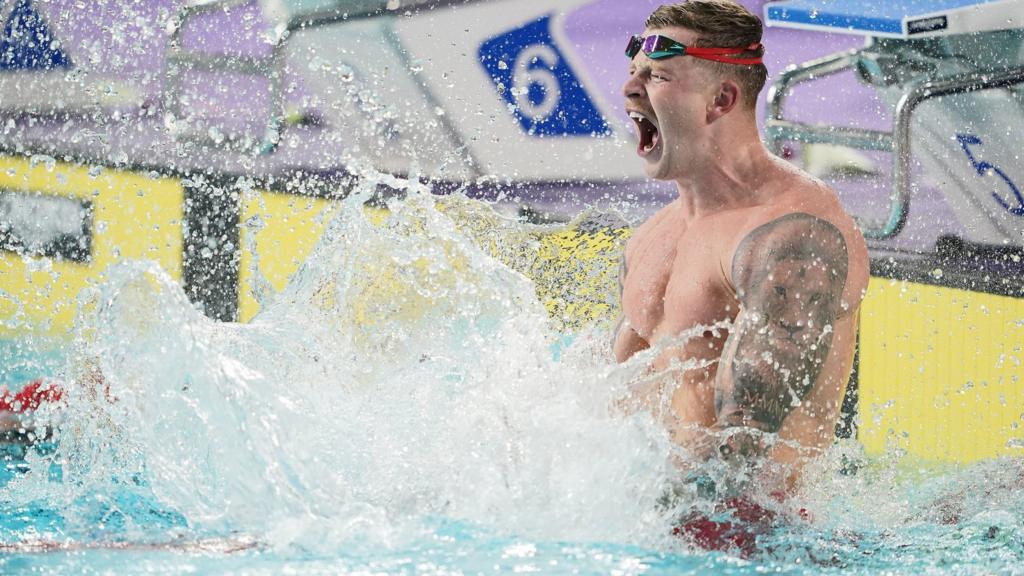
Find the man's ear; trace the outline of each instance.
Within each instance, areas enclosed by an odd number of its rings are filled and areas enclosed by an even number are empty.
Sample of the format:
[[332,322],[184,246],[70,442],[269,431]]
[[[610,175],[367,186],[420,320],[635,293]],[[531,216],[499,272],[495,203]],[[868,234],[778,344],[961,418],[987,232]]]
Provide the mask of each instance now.
[[727,114],[739,105],[741,94],[740,88],[736,82],[726,78],[719,83],[718,90],[708,108],[708,122],[711,123]]

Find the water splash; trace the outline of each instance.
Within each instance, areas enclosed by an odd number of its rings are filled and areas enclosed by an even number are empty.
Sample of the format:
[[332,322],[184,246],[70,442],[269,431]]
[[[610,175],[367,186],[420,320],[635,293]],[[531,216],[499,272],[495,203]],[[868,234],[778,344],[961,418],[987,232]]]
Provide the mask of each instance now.
[[[623,398],[655,388],[662,406],[673,393],[672,371],[655,375],[646,369],[663,348],[646,351],[624,365],[612,362],[603,326],[577,332],[569,344],[536,296],[536,286],[518,271],[533,264],[494,257],[532,239],[526,228],[450,199],[440,200],[410,182],[405,199],[382,213],[365,210],[361,196],[346,201],[313,253],[284,291],[266,299],[261,313],[246,325],[213,322],[194,309],[179,286],[156,266],[135,262],[110,271],[108,283],[80,295],[81,319],[68,380],[69,405],[57,427],[58,450],[26,456],[27,471],[8,483],[4,496],[23,510],[62,510],[60,519],[39,512],[33,526],[12,526],[3,534],[13,540],[31,537],[162,542],[240,534],[263,545],[330,555],[363,553],[373,558],[452,540],[519,558],[525,551],[552,559],[568,552],[551,543],[570,542],[695,554],[689,542],[672,537],[671,528],[680,514],[693,509],[729,521],[683,472],[688,455],[673,447],[663,421],[645,412],[623,413]],[[893,459],[868,459],[853,441],[840,444],[806,470],[804,489],[786,504],[762,502],[775,516],[772,531],[758,535],[758,567],[845,566],[866,572],[905,565],[906,554],[920,559],[916,566],[998,568],[1021,560],[1012,544],[1021,538],[1021,462],[999,461],[964,470],[923,468]],[[720,487],[738,483],[730,467],[709,465],[701,471]],[[651,559],[617,547],[611,557],[651,565]],[[696,553],[706,564],[718,556]]]
[[[555,360],[551,348],[561,341],[529,280],[484,252],[426,194],[411,193],[405,201],[393,203],[380,223],[371,223],[359,197],[347,202],[327,230],[320,245],[288,286],[248,325],[211,322],[193,308],[180,288],[156,266],[133,262],[111,271],[109,282],[85,298],[77,361],[78,383],[69,390],[70,408],[59,430],[59,459],[64,475],[58,500],[69,501],[110,487],[111,479],[142,477],[153,496],[200,531],[242,531],[281,545],[329,546],[358,541],[378,546],[412,537],[429,517],[455,518],[502,532],[568,540],[650,541],[664,536],[668,519],[653,504],[673,473],[668,439],[661,428],[644,415],[625,417],[615,411],[615,401],[641,366],[612,364],[605,333],[584,333]],[[15,489],[33,483],[28,474]],[[101,379],[82,376],[93,370]]]

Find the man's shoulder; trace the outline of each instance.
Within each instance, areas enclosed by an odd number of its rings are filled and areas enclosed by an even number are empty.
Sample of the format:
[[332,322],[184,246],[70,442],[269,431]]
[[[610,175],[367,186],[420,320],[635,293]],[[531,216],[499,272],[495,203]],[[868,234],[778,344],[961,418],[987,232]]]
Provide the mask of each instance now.
[[795,203],[790,204],[766,206],[753,210],[748,213],[738,234],[740,241],[755,231],[766,226],[785,229],[801,226],[824,226],[832,228],[846,239],[856,240],[862,236],[854,220],[839,207],[824,206],[820,204],[804,204]]
[[775,180],[769,195],[770,200],[752,207],[746,212],[742,228],[739,232],[740,240],[762,226],[790,222],[790,227],[815,223],[832,227],[842,235],[848,245],[863,245],[863,237],[854,219],[847,213],[835,192],[823,182],[796,168],[781,161],[780,174]]
[[869,268],[867,248],[863,237],[853,218],[847,214],[837,200],[830,202],[827,198],[815,202],[794,201],[759,207],[750,211],[738,231],[726,264],[733,285],[738,287],[757,275],[749,276],[749,272],[762,268],[768,270],[782,258],[802,259],[835,270],[841,270],[845,279],[844,301],[846,307],[858,305],[867,286]]

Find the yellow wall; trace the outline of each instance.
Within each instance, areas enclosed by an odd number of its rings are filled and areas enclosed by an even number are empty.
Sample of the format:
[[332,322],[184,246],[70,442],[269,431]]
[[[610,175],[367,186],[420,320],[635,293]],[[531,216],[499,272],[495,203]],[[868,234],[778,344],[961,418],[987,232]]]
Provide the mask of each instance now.
[[[928,461],[967,462],[1003,455],[1024,455],[1024,366],[1024,300],[1020,299],[872,277],[861,315],[860,338],[860,439],[868,452],[881,453],[894,448]],[[1021,447],[1015,447],[1016,439],[1021,439]]]
[[335,201],[279,193],[260,192],[243,195],[241,220],[243,224],[240,233],[241,252],[239,282],[239,319],[246,323],[260,310],[254,284],[256,278],[263,278],[275,292],[282,290],[287,284],[288,280],[310,253],[339,206]]
[[[861,314],[860,347],[860,439],[869,452],[882,453],[895,447],[928,461],[968,462],[1000,455],[1024,455],[1024,390],[1019,379],[1024,375],[1024,300],[873,277]],[[0,252],[0,337],[19,337],[31,333],[65,336],[73,325],[78,292],[100,279],[108,265],[127,259],[157,260],[176,280],[182,278],[182,225],[184,194],[179,181],[105,169],[90,177],[89,168],[62,163],[33,163],[23,157],[0,157],[0,189],[84,199],[94,203],[92,261],[83,264],[58,260],[26,259],[8,252]],[[256,278],[264,278],[270,291],[279,291],[307,257],[340,204],[335,201],[269,192],[253,192],[242,195],[239,318],[247,322],[260,308],[253,291]],[[583,318],[597,320],[615,312],[602,294],[615,282],[613,265],[628,230],[584,234],[569,229],[540,235],[519,248],[533,253],[532,258],[510,258],[537,282],[539,293],[558,325],[570,330]],[[596,259],[607,274],[582,274]]]
[[183,243],[182,237],[183,191],[177,181],[106,169],[90,175],[88,167],[52,162],[33,162],[22,157],[0,157],[0,189],[89,200],[93,204],[92,231],[92,259],[86,263],[34,258],[27,259],[13,253],[0,251],[0,288],[6,295],[0,299],[0,338],[31,333],[59,336],[67,334],[73,325],[78,292],[100,278],[109,265],[122,260],[154,259],[177,280],[181,276]]

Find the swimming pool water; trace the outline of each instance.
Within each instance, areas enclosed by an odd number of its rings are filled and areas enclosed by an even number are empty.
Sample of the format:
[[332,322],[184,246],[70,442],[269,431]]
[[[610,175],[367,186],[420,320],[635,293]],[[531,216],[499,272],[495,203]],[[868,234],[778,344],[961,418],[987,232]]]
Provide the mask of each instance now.
[[[13,507],[6,501],[1,511],[0,540],[6,545],[38,539],[56,540],[71,548],[65,551],[3,552],[0,556],[0,571],[5,574],[150,574],[236,573],[241,574],[488,574],[511,573],[567,574],[753,574],[772,573],[805,574],[827,573],[880,574],[1019,574],[1024,556],[1024,533],[1020,528],[1020,499],[1003,494],[1009,500],[952,525],[915,520],[894,528],[844,529],[831,518],[820,524],[782,526],[759,541],[759,553],[744,559],[734,553],[701,551],[683,544],[666,550],[612,542],[541,540],[521,536],[497,526],[481,526],[445,517],[420,517],[402,540],[389,545],[356,539],[334,550],[308,550],[296,545],[278,549],[270,543],[238,534],[201,534],[189,529],[187,519],[165,508],[137,485],[104,494],[89,495],[58,509],[51,503]],[[231,552],[233,546],[250,546],[254,548]],[[987,483],[974,481],[974,488],[984,489]],[[8,474],[17,462],[7,461]]]
[[[709,511],[713,504],[679,477],[664,430],[652,419],[608,410],[630,380],[642,374],[645,358],[619,365],[601,357],[609,336],[599,329],[569,337],[550,330],[530,283],[476,248],[438,214],[427,199],[412,199],[381,225],[370,225],[351,209],[331,225],[324,241],[292,284],[248,326],[211,322],[193,309],[179,287],[153,266],[134,262],[110,273],[74,346],[52,348],[29,340],[0,343],[7,362],[0,370],[0,382],[14,386],[44,375],[68,383],[68,407],[52,415],[53,438],[32,447],[6,442],[0,479],[0,573],[46,574],[471,574],[518,573],[559,574],[848,574],[980,574],[1021,572],[1024,565],[1024,467],[1019,460],[992,461],[961,469],[912,462],[896,453],[866,459],[854,441],[842,441],[807,474],[806,486],[786,505],[762,502],[777,513],[771,529],[758,534],[754,552],[708,551],[672,534],[674,519],[692,509]],[[74,383],[84,360],[101,369],[104,385]],[[659,505],[659,497],[683,481],[682,496],[669,506]],[[727,511],[714,519],[736,521]]]

